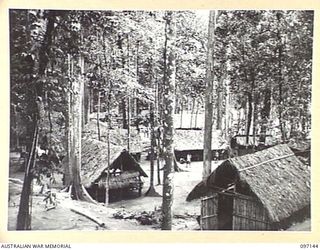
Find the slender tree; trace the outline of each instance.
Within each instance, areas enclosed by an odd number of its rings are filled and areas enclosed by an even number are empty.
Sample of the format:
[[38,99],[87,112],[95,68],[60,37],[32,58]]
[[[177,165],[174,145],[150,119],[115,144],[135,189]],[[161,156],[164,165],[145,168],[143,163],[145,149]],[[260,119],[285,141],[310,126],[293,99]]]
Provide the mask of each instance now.
[[171,230],[172,226],[172,213],[173,191],[174,164],[173,147],[173,131],[174,133],[173,124],[174,101],[175,73],[175,13],[172,11],[166,11],[165,16],[165,44],[164,53],[165,57],[164,80],[163,92],[164,92],[163,98],[164,104],[163,121],[164,139],[163,137],[164,154],[164,158],[165,162],[163,180],[163,190],[162,213],[162,221],[161,230]]
[[[44,97],[44,84],[42,80],[45,74],[45,71],[49,61],[50,49],[52,45],[54,25],[56,16],[56,11],[49,11],[47,17],[47,22],[46,29],[41,46],[39,50],[38,79],[34,79],[30,83],[31,94],[33,91],[33,96],[30,96],[30,115],[31,119],[29,129],[33,129],[28,133],[33,133],[32,143],[30,143],[28,160],[25,172],[23,187],[20,200],[17,222],[17,230],[31,230],[31,212],[30,207],[32,203],[32,192],[33,170],[36,164],[36,149],[38,145],[44,149],[48,149],[47,136],[47,131],[44,120],[45,116],[43,99]],[[30,57],[30,68],[29,73],[34,71],[34,59]],[[32,79],[32,74],[26,79]]]
[[212,136],[213,114],[213,100],[214,68],[214,41],[215,19],[216,11],[210,11],[209,17],[208,34],[207,58],[206,80],[205,101],[205,113],[204,136],[204,143],[203,160],[204,158],[203,165],[203,172],[202,176],[204,182],[211,173],[211,166],[212,156],[211,152]]

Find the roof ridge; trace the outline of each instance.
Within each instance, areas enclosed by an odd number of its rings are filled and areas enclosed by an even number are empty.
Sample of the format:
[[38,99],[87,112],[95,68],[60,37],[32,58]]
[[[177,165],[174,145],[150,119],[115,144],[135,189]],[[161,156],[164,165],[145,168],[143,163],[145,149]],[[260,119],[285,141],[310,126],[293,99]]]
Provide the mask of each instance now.
[[290,154],[289,154],[275,158],[261,162],[252,166],[247,167],[243,169],[237,170],[240,172],[250,169],[254,168],[267,163],[281,159],[293,156],[296,154],[292,153]]

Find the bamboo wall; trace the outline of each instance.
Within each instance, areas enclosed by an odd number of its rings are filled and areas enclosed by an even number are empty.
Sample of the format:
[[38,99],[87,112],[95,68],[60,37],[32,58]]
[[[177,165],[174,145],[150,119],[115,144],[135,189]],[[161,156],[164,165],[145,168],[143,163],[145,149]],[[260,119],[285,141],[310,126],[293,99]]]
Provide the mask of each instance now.
[[201,200],[201,212],[200,225],[202,230],[217,230],[218,228],[218,193],[215,193],[213,196],[207,197]]
[[202,230],[221,230],[219,221],[222,217],[218,216],[226,211],[221,211],[221,205],[219,209],[219,196],[227,196],[233,199],[233,210],[231,215],[232,217],[232,230],[270,230],[270,226],[268,216],[266,210],[261,203],[251,197],[242,195],[226,193],[215,193],[213,196],[207,197],[201,200],[201,213],[200,224]]
[[256,200],[244,197],[234,196],[233,211],[233,230],[268,230],[269,228],[267,211],[264,208],[260,202],[259,204]]

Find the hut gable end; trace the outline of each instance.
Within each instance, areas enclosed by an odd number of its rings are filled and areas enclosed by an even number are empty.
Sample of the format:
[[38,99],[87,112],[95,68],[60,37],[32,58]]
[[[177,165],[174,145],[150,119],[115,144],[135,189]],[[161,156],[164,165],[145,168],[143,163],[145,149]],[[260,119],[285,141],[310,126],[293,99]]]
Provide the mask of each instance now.
[[[83,185],[87,188],[96,182],[105,172],[108,167],[108,148],[107,144],[94,139],[84,138],[82,141],[82,155],[81,160],[82,164],[81,169],[81,180]],[[121,170],[126,171],[137,171],[142,176],[147,177],[146,173],[143,170],[131,155],[127,151],[123,151],[123,149],[121,146],[117,146],[110,144],[110,163],[111,169],[121,168],[120,165],[120,161],[124,161],[123,163],[124,168]]]

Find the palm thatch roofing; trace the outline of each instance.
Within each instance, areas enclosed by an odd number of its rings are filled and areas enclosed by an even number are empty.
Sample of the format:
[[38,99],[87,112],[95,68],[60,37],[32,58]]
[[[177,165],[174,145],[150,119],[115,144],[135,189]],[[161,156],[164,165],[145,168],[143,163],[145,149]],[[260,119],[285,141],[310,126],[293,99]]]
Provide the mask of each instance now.
[[[107,134],[109,131],[110,145],[118,146],[120,146],[123,148],[127,148],[128,140],[128,135],[127,131],[128,130],[116,128],[118,129],[109,129],[108,131],[108,124],[100,121],[99,123],[100,131],[100,138],[102,142],[107,142],[108,138]],[[140,136],[135,129],[131,129],[130,134],[130,153],[134,153],[141,152],[142,150],[142,140]],[[85,137],[98,140],[97,123],[97,121],[89,121],[85,126],[83,130],[84,137]]]
[[[174,135],[174,146],[175,150],[183,151],[186,150],[203,150],[204,144],[204,131],[202,130],[182,130],[176,129]],[[212,144],[211,148],[214,149],[223,149],[227,148],[227,143],[222,137],[219,133],[213,133],[212,138]]]
[[293,213],[302,209],[310,204],[310,168],[300,162],[291,150],[286,144],[281,144],[252,154],[246,155],[240,157],[232,158],[221,164],[210,176],[208,181],[214,183],[219,176],[219,171],[227,165],[231,165],[237,173],[239,178],[240,182],[246,183],[268,211],[271,222],[279,222],[284,219],[290,217]]
[[[88,138],[84,138],[82,141],[82,153],[81,160],[82,164],[81,169],[81,177],[82,183],[85,187],[89,187],[98,181],[108,168],[108,147],[106,143],[93,139]],[[120,157],[125,157],[121,159],[123,162],[122,170],[125,172],[138,172],[142,176],[147,177],[147,175],[140,166],[131,155],[120,146],[116,146],[110,143],[110,166],[109,170],[118,168],[119,166]]]
[[[310,167],[305,165],[299,161],[287,144],[281,144],[252,154],[244,155],[240,157],[230,158],[217,167],[207,179],[206,186],[214,186],[223,176],[224,169],[228,168],[235,172],[239,183],[247,185],[252,193],[259,199],[268,212],[270,221],[273,222],[279,222],[289,217],[294,213],[310,205]],[[203,191],[203,184],[199,183],[193,190]],[[193,192],[193,198],[195,196]]]

